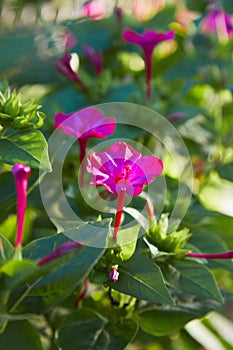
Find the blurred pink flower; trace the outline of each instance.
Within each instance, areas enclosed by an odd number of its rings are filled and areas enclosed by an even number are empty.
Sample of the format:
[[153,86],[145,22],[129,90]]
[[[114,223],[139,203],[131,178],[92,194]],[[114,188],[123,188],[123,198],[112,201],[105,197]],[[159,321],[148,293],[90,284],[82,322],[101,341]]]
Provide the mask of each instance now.
[[72,241],[70,242],[68,242],[64,243],[52,252],[47,255],[38,262],[38,266],[42,266],[47,264],[64,255],[82,246],[82,244],[78,242]]
[[119,272],[115,269],[117,268],[112,268],[109,274],[109,276],[110,280],[114,282],[118,281],[119,276]]
[[87,88],[82,81],[76,72],[72,69],[71,64],[71,59],[72,57],[70,53],[66,52],[64,54],[55,64],[56,69],[63,75],[68,79],[76,83],[81,87],[84,92],[88,92]]
[[171,122],[172,122],[184,119],[187,117],[186,113],[182,112],[178,112],[167,116],[167,119]]
[[24,222],[26,209],[27,199],[27,195],[28,179],[31,171],[30,167],[23,164],[18,164],[17,162],[12,168],[12,172],[15,179],[16,188],[17,206],[17,230],[15,246],[17,249],[17,247],[22,245],[23,237]]
[[161,33],[154,30],[148,30],[141,34],[139,34],[132,30],[128,29],[126,29],[123,33],[123,39],[127,42],[137,45],[141,47],[144,53],[146,69],[146,78],[147,88],[146,95],[147,99],[150,99],[151,95],[151,89],[152,67],[152,56],[154,48],[160,43],[167,40],[171,40],[174,39],[174,34],[173,30],[170,30],[166,33]]
[[84,5],[82,11],[82,15],[85,16],[90,17],[90,19],[94,20],[98,20],[104,18],[106,15],[106,11],[104,6],[97,0],[93,0]]
[[160,11],[161,11],[164,6],[165,2],[165,0],[134,0],[133,5],[133,13],[136,18],[140,21],[144,21],[149,19],[159,12]]
[[82,47],[83,52],[85,56],[90,62],[93,65],[97,75],[101,75],[101,74],[103,70],[103,55],[101,51],[95,51],[94,48],[87,44],[84,44]]
[[61,34],[60,36],[64,39],[64,46],[65,50],[68,50],[72,48],[76,45],[77,41],[75,37],[72,32],[68,30],[64,30]]
[[116,125],[115,118],[106,118],[101,111],[95,108],[89,107],[91,108],[86,108],[79,111],[68,114],[66,114],[59,112],[55,115],[54,123],[54,127],[62,130],[66,134],[75,136],[78,140],[80,148],[80,164],[81,178],[80,182],[82,188],[84,184],[84,175],[85,165],[83,161],[85,157],[86,153],[86,149],[89,138],[99,138],[103,139],[110,135],[114,132]]
[[206,34],[216,34],[221,42],[225,42],[229,40],[229,38],[233,36],[233,16],[228,14],[224,12],[225,11],[216,5],[214,5],[214,6],[208,14],[202,21],[200,25],[201,26],[201,30]]
[[103,186],[111,193],[117,194],[117,207],[116,218],[114,228],[113,239],[116,239],[117,232],[119,227],[123,209],[125,197],[125,195],[136,196],[142,192],[143,186],[154,181],[156,176],[161,175],[163,168],[163,164],[161,160],[154,156],[143,156],[124,142],[117,142],[110,146],[106,152],[91,152],[87,159],[87,171],[93,175],[90,181],[91,185],[98,186]]

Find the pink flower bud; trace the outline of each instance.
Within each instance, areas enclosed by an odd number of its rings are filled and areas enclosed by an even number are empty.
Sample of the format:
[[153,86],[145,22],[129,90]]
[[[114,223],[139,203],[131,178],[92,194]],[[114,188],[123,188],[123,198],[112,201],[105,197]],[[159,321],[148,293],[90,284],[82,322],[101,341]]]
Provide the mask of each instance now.
[[119,272],[114,268],[112,268],[109,274],[110,280],[114,282],[118,281],[119,276]]
[[16,188],[17,206],[17,233],[16,238],[15,247],[22,246],[23,234],[24,220],[25,216],[27,200],[27,195],[28,179],[30,174],[31,168],[28,166],[21,164],[15,164],[12,169],[12,172],[15,179]]

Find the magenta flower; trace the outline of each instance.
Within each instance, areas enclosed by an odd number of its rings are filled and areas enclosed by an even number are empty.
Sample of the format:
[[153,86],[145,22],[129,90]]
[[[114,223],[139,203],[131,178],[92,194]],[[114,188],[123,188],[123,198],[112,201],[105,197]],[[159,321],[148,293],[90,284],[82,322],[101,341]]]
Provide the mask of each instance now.
[[73,242],[67,242],[63,244],[56,249],[52,252],[40,260],[39,259],[38,266],[42,266],[47,264],[60,257],[82,246],[82,244],[81,243],[72,241]]
[[94,67],[95,71],[97,75],[101,75],[103,70],[103,55],[101,51],[96,52],[94,49],[94,48],[87,44],[84,44],[82,47],[83,52],[85,56],[90,62]]
[[109,276],[110,280],[114,282],[118,281],[119,276],[119,272],[115,269],[117,268],[112,268],[109,274]]
[[146,69],[146,80],[147,88],[146,95],[147,99],[150,99],[151,95],[151,88],[152,68],[152,56],[154,48],[160,43],[167,40],[172,40],[174,37],[174,33],[171,29],[166,33],[161,33],[154,30],[148,30],[141,34],[139,34],[129,29],[126,29],[123,33],[123,39],[127,42],[128,42],[132,43],[141,47],[144,53]]
[[31,171],[31,167],[21,164],[15,164],[12,168],[12,172],[15,179],[16,188],[17,206],[17,230],[15,246],[16,248],[22,245],[23,237],[24,222],[26,209],[27,199],[27,195],[28,179]]
[[83,188],[84,184],[85,165],[84,160],[86,154],[86,150],[87,144],[89,138],[98,138],[103,139],[110,135],[114,132],[116,125],[115,118],[108,119],[104,116],[102,112],[97,109],[93,108],[86,108],[79,111],[68,114],[64,114],[60,112],[55,115],[55,120],[54,127],[62,130],[65,134],[74,136],[78,139],[80,150],[80,170],[81,176],[80,180],[81,188]]
[[85,93],[89,90],[87,88],[75,71],[72,69],[71,64],[71,59],[72,57],[70,53],[66,52],[64,54],[55,64],[56,69],[69,80],[74,82],[78,84]]
[[216,5],[214,5],[213,9],[209,12],[207,16],[203,19],[201,23],[201,27],[202,31],[206,34],[217,34],[218,37],[221,42],[227,42],[229,38],[233,36],[233,16],[230,15],[224,12],[225,11]]
[[82,13],[83,16],[86,16],[93,20],[97,20],[101,19],[105,17],[106,13],[105,7],[99,2],[96,0],[92,0],[83,6]]
[[156,176],[161,175],[163,168],[163,164],[161,160],[154,156],[143,156],[124,142],[117,142],[110,146],[110,148],[105,152],[91,152],[87,159],[87,171],[93,175],[90,181],[92,185],[98,186],[102,185],[111,193],[117,194],[117,199],[116,218],[114,227],[113,238],[115,241],[120,222],[126,193],[130,196],[137,196],[142,192],[143,186],[154,181]]

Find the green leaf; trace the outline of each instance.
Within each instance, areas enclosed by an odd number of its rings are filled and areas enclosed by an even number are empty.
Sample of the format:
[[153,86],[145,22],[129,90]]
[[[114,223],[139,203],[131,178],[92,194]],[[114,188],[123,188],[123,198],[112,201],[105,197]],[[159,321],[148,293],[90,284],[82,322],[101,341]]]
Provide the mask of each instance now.
[[214,210],[226,215],[233,216],[232,202],[233,194],[233,182],[220,178],[217,172],[212,171],[207,181],[206,181],[199,194],[199,199],[202,204],[209,210]]
[[34,328],[29,322],[25,320],[26,321],[15,321],[9,322],[4,332],[0,336],[0,350],[15,350],[16,348],[26,350],[43,350],[41,342],[38,334]]
[[4,262],[12,257],[14,253],[14,247],[12,245],[4,236],[0,235],[0,243],[2,246],[1,250],[0,251],[0,267],[3,263],[4,265]]
[[105,330],[109,333],[110,337],[110,343],[108,347],[108,350],[113,350],[117,349],[122,350],[120,349],[125,349],[126,345],[130,343],[132,341],[136,334],[138,330],[138,326],[136,322],[134,320],[130,319],[123,319],[118,321],[106,324]]
[[25,281],[34,274],[37,270],[36,264],[33,262],[29,260],[12,260],[14,259],[7,261],[0,269],[0,273],[1,273],[9,277],[5,283],[5,288],[8,289],[12,289],[14,288],[21,283]]
[[111,287],[118,291],[135,297],[141,300],[145,300],[158,303],[165,304],[173,304],[173,301],[166,286],[160,269],[158,265],[157,265],[144,255],[134,254],[132,258],[120,266],[118,271],[120,273],[118,281],[114,283],[110,283]]
[[58,332],[58,342],[62,350],[76,350],[77,348],[81,350],[88,349],[92,350],[96,349],[105,349],[107,350],[110,339],[108,333],[104,332],[104,327],[107,322],[107,320],[103,318],[98,314],[88,309],[81,309],[74,312],[70,315],[66,317]]
[[139,224],[135,226],[126,229],[120,230],[118,231],[116,243],[120,245],[121,247],[121,252],[123,260],[128,260],[133,254],[135,250],[137,241],[138,235],[140,228]]
[[219,303],[223,303],[223,298],[218,287],[213,275],[210,271],[204,264],[200,264],[195,261],[186,260],[184,261],[179,261],[162,269],[162,270],[168,281],[175,289],[178,289],[186,293],[196,295],[202,297],[213,299],[219,302]]
[[83,350],[90,349],[96,350],[100,349],[113,350],[123,350],[127,344],[131,342],[135,335],[138,329],[137,323],[130,319],[121,320],[113,322],[109,322],[99,314],[87,308],[83,308],[74,312],[65,318],[58,332],[58,342],[62,350],[74,350],[78,349]]
[[202,301],[196,300],[195,302],[191,302],[185,301],[185,296],[180,304],[181,305],[171,306],[163,306],[153,305],[144,307],[133,315],[136,321],[138,321],[140,325],[144,332],[148,333],[155,336],[163,336],[170,335],[177,332],[179,330],[188,322],[193,319],[205,315],[208,311],[212,310],[213,306],[211,303],[209,305]]
[[[47,269],[46,272],[47,276],[40,278],[35,285],[29,292],[27,296],[17,309],[19,312],[45,312],[69,296],[86,277],[90,273],[94,266],[105,251],[106,241],[109,230],[109,221],[104,221],[100,223],[95,223],[96,226],[92,226],[92,231],[90,232],[91,224],[84,224],[75,230],[65,231],[77,237],[83,237],[88,234],[92,234],[92,241],[95,237],[103,245],[98,248],[90,246],[83,246],[63,262],[62,266],[59,265],[59,260],[55,260],[51,263],[52,271],[48,274]],[[40,259],[50,253],[62,244],[71,240],[64,234],[57,234],[46,238],[36,240],[26,246],[23,251],[24,257],[35,260]],[[10,304],[14,304],[23,291],[20,289],[15,292]],[[41,268],[43,273],[43,268],[49,268],[49,264]],[[55,271],[56,265],[57,263],[57,268]]]
[[39,168],[50,171],[51,167],[48,156],[47,144],[45,139],[43,135],[40,131],[26,131],[24,132],[18,132],[10,135],[6,137],[0,139],[0,162],[9,164],[13,165],[16,163],[23,163],[33,168]]

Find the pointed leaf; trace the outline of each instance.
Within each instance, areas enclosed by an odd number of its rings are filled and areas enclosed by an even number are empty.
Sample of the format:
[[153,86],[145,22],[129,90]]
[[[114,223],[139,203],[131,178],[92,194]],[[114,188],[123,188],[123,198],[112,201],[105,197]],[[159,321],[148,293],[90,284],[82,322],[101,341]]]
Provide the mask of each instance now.
[[104,327],[107,322],[107,320],[103,318],[98,314],[88,309],[81,309],[74,312],[65,319],[58,332],[58,342],[62,350],[75,350],[77,349],[84,350],[88,349],[93,350],[97,350],[108,349],[108,345],[110,341],[110,337],[106,331],[104,331]]
[[145,300],[158,303],[165,304],[173,304],[173,301],[165,284],[160,268],[155,263],[145,256],[141,255],[135,254],[132,258],[123,264],[119,268],[119,280],[114,283],[110,283],[111,287],[119,291],[133,296],[141,300]]
[[174,266],[180,274],[178,283],[180,287],[180,289],[188,293],[204,297],[211,298],[221,303],[224,301],[213,275],[207,267],[194,261],[190,261],[186,260],[187,261],[181,261],[174,264]]
[[9,164],[13,165],[16,163],[23,163],[33,168],[39,168],[50,171],[51,167],[48,156],[47,143],[43,135],[40,131],[26,131],[24,132],[18,132],[8,136],[0,139],[0,162]]
[[133,254],[135,250],[137,241],[138,235],[140,228],[139,224],[135,226],[126,229],[120,230],[118,232],[117,237],[117,241],[116,241],[121,247],[122,251],[122,256],[123,260],[128,260]]
[[109,322],[99,314],[87,308],[83,308],[74,312],[65,318],[58,332],[58,342],[62,350],[75,350],[77,349],[82,350],[91,349],[95,350],[97,349],[101,350],[103,349],[110,350],[123,350],[132,340],[136,334],[138,329],[138,326],[136,322],[130,319],[125,319],[113,322]]
[[216,307],[216,302],[212,303],[206,303],[206,300],[198,300],[198,298],[194,301],[190,302],[189,298],[187,296],[179,294],[177,301],[177,305],[173,306],[168,306],[150,305],[142,308],[137,311],[133,316],[136,321],[138,321],[143,331],[150,334],[154,336],[163,336],[170,335],[178,331],[188,322],[193,319],[198,318],[204,316],[208,312]]
[[14,247],[12,245],[4,236],[0,235],[0,244],[2,245],[0,253],[0,267],[3,263],[4,265],[4,262],[12,257],[14,253]]
[[33,326],[29,322],[25,320],[26,321],[15,321],[9,322],[6,328],[2,334],[0,334],[0,349],[3,350],[5,349],[10,350],[15,350],[16,348],[26,350],[43,350],[41,342],[38,334]]
[[[41,313],[46,311],[63,300],[72,293],[83,280],[85,279],[104,252],[106,244],[106,240],[109,230],[109,221],[95,224],[97,225],[92,228],[92,239],[96,235],[97,239],[103,243],[105,239],[105,245],[99,248],[84,246],[74,252],[71,257],[60,266],[59,261],[51,263],[52,267],[51,273],[46,272],[46,276],[42,277],[30,291],[28,295],[20,305],[17,310],[21,312],[37,312]],[[26,246],[23,251],[23,256],[34,260],[43,258],[62,244],[71,240],[64,234],[57,234],[50,237],[41,239],[34,241]],[[82,226],[76,229],[77,237],[84,235],[91,226],[88,224],[83,224]],[[24,290],[17,290],[14,295],[11,303],[15,303]],[[73,235],[76,231],[72,229]],[[55,271],[56,263],[58,264],[57,268]]]

